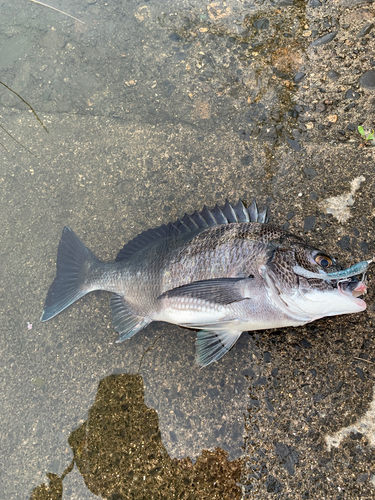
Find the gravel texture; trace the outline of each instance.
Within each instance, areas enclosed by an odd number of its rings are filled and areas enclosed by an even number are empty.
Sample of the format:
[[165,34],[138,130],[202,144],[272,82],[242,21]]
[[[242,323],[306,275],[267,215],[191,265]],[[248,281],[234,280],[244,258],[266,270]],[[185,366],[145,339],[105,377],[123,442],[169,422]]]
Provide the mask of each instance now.
[[[30,104],[48,129],[48,135],[29,108],[5,86],[1,90],[2,161],[0,167],[2,230],[0,297],[0,393],[2,404],[0,419],[0,497],[8,499],[110,499],[215,498],[286,499],[371,499],[375,489],[373,397],[375,360],[374,324],[375,308],[372,267],[368,276],[367,310],[359,315],[325,318],[304,327],[243,334],[235,346],[223,359],[201,371],[194,363],[194,333],[157,322],[120,345],[111,325],[108,294],[92,293],[49,322],[39,323],[46,292],[55,274],[56,250],[63,226],[68,224],[100,259],[113,260],[124,243],[142,231],[226,199],[250,203],[255,195],[261,207],[268,203],[272,221],[324,248],[348,266],[374,255],[374,148],[357,130],[361,125],[368,135],[374,127],[375,15],[373,2],[345,0],[205,2],[179,0],[58,2],[53,5],[86,23],[82,24],[42,5],[16,0],[1,2],[0,58],[1,80]],[[338,445],[328,445],[330,436],[338,440]]]

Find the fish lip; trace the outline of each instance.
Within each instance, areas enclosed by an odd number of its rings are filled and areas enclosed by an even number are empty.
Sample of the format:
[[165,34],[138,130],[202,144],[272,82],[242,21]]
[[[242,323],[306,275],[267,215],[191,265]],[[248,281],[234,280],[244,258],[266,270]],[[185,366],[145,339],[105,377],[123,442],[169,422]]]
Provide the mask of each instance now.
[[367,290],[367,288],[364,282],[363,281],[359,281],[356,287],[352,290],[348,289],[348,287],[345,291],[342,286],[342,283],[339,282],[337,285],[338,291],[351,299],[360,307],[364,309],[366,309],[367,305],[366,305],[365,301],[360,298],[359,297],[365,294]]

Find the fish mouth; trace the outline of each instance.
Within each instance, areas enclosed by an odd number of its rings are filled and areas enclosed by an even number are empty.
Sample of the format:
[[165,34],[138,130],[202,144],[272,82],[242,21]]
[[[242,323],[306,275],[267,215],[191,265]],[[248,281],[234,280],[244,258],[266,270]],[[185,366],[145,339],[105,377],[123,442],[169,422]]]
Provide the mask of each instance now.
[[328,287],[316,287],[309,285],[304,281],[299,280],[298,286],[291,291],[284,292],[283,285],[275,274],[264,266],[260,270],[261,275],[266,283],[270,300],[277,306],[287,315],[297,321],[301,324],[309,322],[328,316],[334,316],[344,314],[358,313],[366,309],[366,302],[358,297],[366,292],[366,286],[362,279],[360,282],[357,277],[350,277],[345,281],[341,280],[332,280]]
[[366,303],[360,297],[365,294],[366,294],[367,290],[366,284],[362,281],[356,281],[352,280],[354,281],[348,283],[346,282],[339,282],[337,286],[340,293],[345,295],[353,300],[358,306],[366,308]]

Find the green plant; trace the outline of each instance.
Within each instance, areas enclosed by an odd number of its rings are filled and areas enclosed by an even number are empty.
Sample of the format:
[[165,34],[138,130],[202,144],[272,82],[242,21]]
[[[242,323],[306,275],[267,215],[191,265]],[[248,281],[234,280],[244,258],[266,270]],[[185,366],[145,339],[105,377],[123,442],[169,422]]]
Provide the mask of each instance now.
[[365,142],[363,143],[365,144],[369,141],[373,140],[375,136],[374,128],[366,137],[366,134],[362,126],[358,126],[358,131],[362,136],[363,137]]

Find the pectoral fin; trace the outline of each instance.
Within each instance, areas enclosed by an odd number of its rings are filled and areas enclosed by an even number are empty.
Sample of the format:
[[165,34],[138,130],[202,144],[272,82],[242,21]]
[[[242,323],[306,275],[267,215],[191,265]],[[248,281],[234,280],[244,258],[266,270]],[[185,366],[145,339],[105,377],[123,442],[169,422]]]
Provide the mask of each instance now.
[[158,299],[187,296],[206,301],[224,305],[250,298],[250,286],[254,284],[254,276],[243,278],[224,278],[199,281],[178,287],[167,291],[158,297]]

